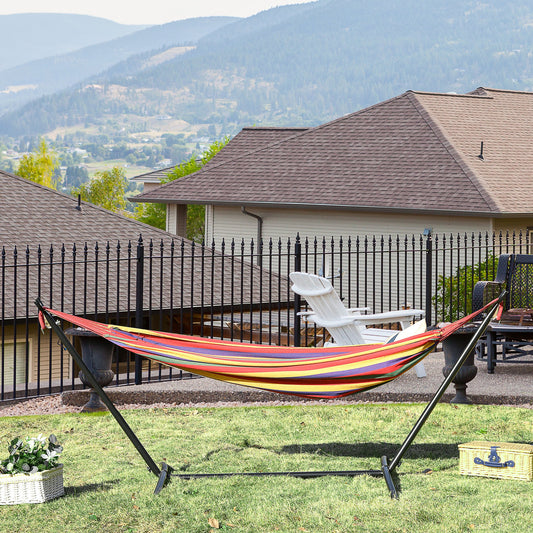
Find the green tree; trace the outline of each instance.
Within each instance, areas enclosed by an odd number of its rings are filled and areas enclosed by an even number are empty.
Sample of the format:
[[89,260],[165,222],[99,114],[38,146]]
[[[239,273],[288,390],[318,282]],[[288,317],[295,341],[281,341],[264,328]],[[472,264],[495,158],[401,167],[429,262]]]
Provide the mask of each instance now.
[[[226,137],[220,141],[215,141],[205,150],[200,158],[194,155],[190,159],[183,162],[168,173],[166,177],[161,179],[161,183],[165,184],[198,171],[220,151],[229,141],[229,137]],[[166,204],[144,203],[138,203],[135,209],[135,218],[140,221],[161,229],[166,229]],[[197,205],[189,205],[187,208],[187,238],[198,242],[202,242],[205,232],[205,206]]]
[[125,211],[127,204],[125,194],[128,187],[128,181],[125,176],[125,170],[115,166],[111,170],[107,171],[98,172],[87,182],[72,190],[72,196],[81,195],[81,199],[102,207],[114,212],[121,212]]
[[56,153],[49,149],[44,139],[40,139],[38,146],[32,153],[22,156],[17,170],[17,174],[22,177],[34,182],[53,189],[57,188],[58,181],[54,176],[59,164],[59,159]]
[[75,165],[67,166],[65,177],[65,185],[70,188],[78,187],[83,183],[89,180],[89,177],[87,169],[83,167]]

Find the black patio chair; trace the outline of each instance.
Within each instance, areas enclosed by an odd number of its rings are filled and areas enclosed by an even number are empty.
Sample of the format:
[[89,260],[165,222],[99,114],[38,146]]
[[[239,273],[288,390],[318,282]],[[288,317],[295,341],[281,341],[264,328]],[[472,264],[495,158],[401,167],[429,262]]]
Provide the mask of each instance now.
[[504,254],[499,256],[496,276],[493,281],[480,281],[476,283],[473,292],[473,311],[480,309],[484,303],[498,296],[503,289],[507,291],[504,302],[504,312],[499,322],[492,322],[487,330],[486,336],[482,338],[477,348],[478,358],[484,360],[486,357],[488,373],[493,373],[498,359],[499,351],[501,355],[499,360],[503,362],[512,362],[519,357],[533,355],[533,255],[517,254]]

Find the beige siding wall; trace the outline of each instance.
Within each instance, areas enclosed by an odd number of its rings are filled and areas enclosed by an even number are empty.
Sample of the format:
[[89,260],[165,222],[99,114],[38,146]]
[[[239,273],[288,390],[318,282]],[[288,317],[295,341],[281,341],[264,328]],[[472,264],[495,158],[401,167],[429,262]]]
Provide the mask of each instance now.
[[[275,246],[281,237],[284,252],[288,237],[293,242],[298,232],[303,240],[308,236],[313,243],[315,237],[325,237],[328,247],[330,238],[372,235],[388,237],[414,235],[417,240],[415,246],[420,246],[419,236],[423,234],[425,228],[432,228],[433,233],[452,234],[492,231],[491,220],[468,217],[438,217],[426,215],[394,215],[301,209],[264,209],[248,208],[249,211],[263,218],[263,238],[266,246],[272,237]],[[420,307],[423,300],[421,296],[423,289],[420,251],[414,255],[394,254],[393,259],[382,261],[381,255],[363,254],[357,267],[357,261],[353,255],[349,269],[345,257],[343,266],[339,264],[339,256],[331,255],[329,248],[324,256],[318,247],[317,256],[307,255],[308,266],[303,268],[330,276],[336,276],[342,271],[343,287],[337,287],[353,306],[368,306],[376,311],[396,309],[402,306]],[[243,214],[239,208],[219,207],[210,207],[207,221],[210,239],[214,238],[218,247],[224,238],[227,246],[234,237],[238,246],[243,238],[247,244],[253,238],[255,243],[257,236],[257,220]],[[279,262],[274,261],[273,268],[282,272],[290,271],[284,255]],[[397,280],[398,272],[408,272],[408,276]],[[441,273],[443,265],[435,266]]]
[[153,190],[161,186],[161,183],[159,182],[144,182],[143,185],[143,193],[145,193]]
[[[303,237],[330,237],[366,235],[421,235],[425,228],[432,228],[434,233],[457,233],[487,231],[492,231],[491,220],[471,217],[439,217],[428,215],[390,215],[379,213],[372,213],[299,209],[261,209],[249,208],[249,210],[263,218],[263,239],[293,237],[298,233]],[[257,236],[257,222],[254,218],[244,215],[239,208],[215,206],[209,209],[209,216],[206,220],[210,239],[214,238],[217,245],[223,238],[227,241],[233,238],[248,240]]]
[[[263,217],[263,239],[292,237],[298,233],[303,237],[328,237],[372,235],[421,235],[425,228],[432,228],[434,234],[493,232],[524,232],[529,228],[533,228],[533,218],[507,219],[490,219],[478,217],[443,216],[407,214],[393,214],[302,209],[248,208],[249,211]],[[257,237],[257,220],[242,213],[240,207],[208,206],[206,208],[206,241],[210,242],[214,239],[217,245],[224,239],[228,242],[233,238],[248,241]],[[175,210],[169,210],[168,217],[175,217]]]
[[176,204],[167,204],[166,211],[166,231],[176,234],[176,221],[177,215]]
[[186,237],[186,229],[187,209],[187,205],[175,204],[167,204],[166,215],[166,231],[182,237]]
[[528,228],[533,228],[533,218],[522,218],[518,219],[496,219],[494,223],[494,230],[497,232],[514,232],[517,234],[521,231],[524,236]]
[[[312,239],[325,237],[329,244],[329,238],[351,237],[364,236],[415,236],[416,242],[415,247],[420,247],[420,237],[426,228],[432,228],[433,234],[439,236],[442,247],[443,237],[451,235],[463,237],[493,231],[515,231],[524,230],[530,225],[528,219],[503,219],[499,220],[477,217],[443,216],[407,214],[389,214],[330,210],[258,208],[247,207],[248,211],[263,218],[263,237],[265,246],[272,237],[275,247],[280,237],[283,244],[283,254],[279,262],[274,261],[272,269],[285,273],[291,270],[285,259],[286,243],[289,237],[293,243],[298,232],[303,240],[307,237]],[[342,271],[344,287],[338,287],[354,306],[367,305],[377,311],[403,306],[424,307],[423,291],[425,270],[423,252],[393,254],[392,259],[383,260],[379,253],[361,254],[359,267],[353,254],[350,267],[339,264],[339,256],[332,255],[329,250],[323,256],[319,250],[316,256],[307,255],[307,270],[335,276]],[[247,245],[251,239],[257,240],[258,223],[256,219],[243,214],[240,207],[207,206],[206,215],[207,243],[214,241],[218,248],[224,238],[227,247],[235,238],[237,254],[241,253],[240,243],[243,238]],[[436,254],[433,269],[434,276],[454,273],[460,261],[464,261],[464,252],[452,251]],[[256,262],[258,258],[249,256],[249,246],[244,251],[244,260]],[[478,250],[474,259],[482,258],[484,251]],[[351,279],[348,287],[348,275]]]

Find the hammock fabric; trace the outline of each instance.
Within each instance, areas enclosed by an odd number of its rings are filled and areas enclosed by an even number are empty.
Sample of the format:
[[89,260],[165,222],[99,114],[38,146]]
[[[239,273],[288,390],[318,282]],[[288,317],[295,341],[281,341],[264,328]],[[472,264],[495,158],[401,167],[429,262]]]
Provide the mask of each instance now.
[[[218,340],[104,324],[46,308],[53,315],[88,330],[129,351],[157,362],[199,375],[239,385],[309,398],[335,399],[371,389],[395,379],[426,357],[439,343],[489,307],[494,301],[478,311],[446,326],[388,344],[372,344],[318,348],[283,347]],[[44,318],[40,312],[41,327],[44,327]]]

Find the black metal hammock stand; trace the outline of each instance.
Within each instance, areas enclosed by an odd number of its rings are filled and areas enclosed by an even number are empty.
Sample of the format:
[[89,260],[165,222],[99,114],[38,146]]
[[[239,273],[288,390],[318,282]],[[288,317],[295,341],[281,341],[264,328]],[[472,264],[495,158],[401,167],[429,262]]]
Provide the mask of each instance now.
[[160,468],[146,450],[136,435],[95,378],[54,317],[42,304],[38,298],[35,302],[40,312],[69,352],[80,369],[85,375],[87,380],[101,399],[134,446],[145,462],[148,468],[158,479],[154,494],[158,494],[172,477],[187,479],[215,477],[246,476],[262,477],[267,476],[289,476],[303,478],[310,478],[326,476],[352,476],[367,475],[377,477],[383,477],[389,490],[391,498],[398,498],[399,492],[396,487],[393,477],[397,475],[396,469],[400,464],[403,457],[435,407],[484,333],[503,299],[505,293],[502,293],[489,307],[485,318],[475,331],[471,339],[447,377],[443,381],[433,397],[427,405],[409,433],[395,456],[391,460],[386,456],[381,457],[381,469],[377,470],[321,471],[273,472],[202,473],[194,474],[175,474],[171,466],[162,461]]

